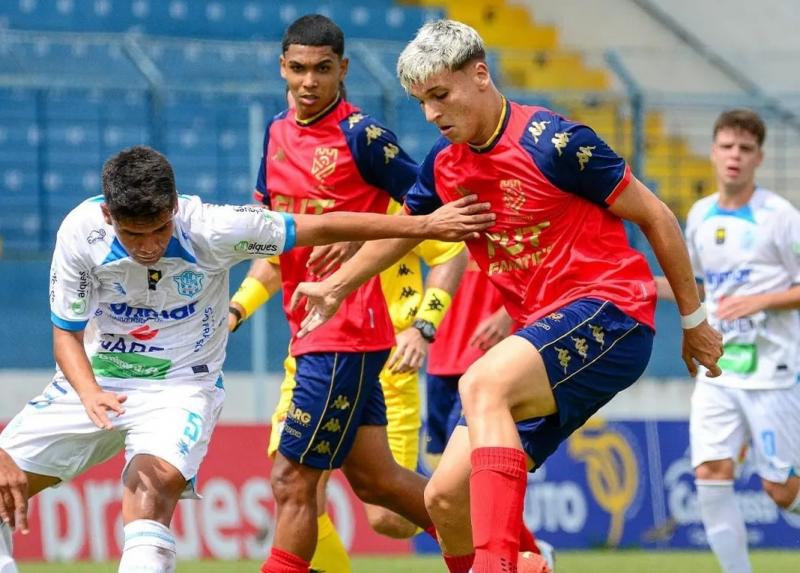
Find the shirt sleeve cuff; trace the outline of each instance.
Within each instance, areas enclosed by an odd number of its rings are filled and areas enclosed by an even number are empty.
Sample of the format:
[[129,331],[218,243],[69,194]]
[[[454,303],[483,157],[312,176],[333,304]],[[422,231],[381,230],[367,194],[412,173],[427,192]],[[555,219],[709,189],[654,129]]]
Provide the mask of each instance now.
[[633,177],[630,166],[626,164],[623,176],[606,199],[605,202],[607,206],[612,206],[622,192],[629,184]]
[[279,215],[283,218],[285,226],[285,238],[283,250],[282,252],[287,252],[295,246],[296,242],[296,223],[291,214],[280,212]]
[[88,324],[88,320],[84,321],[72,321],[66,320],[62,318],[51,312],[51,322],[57,327],[63,330],[75,332],[79,331],[84,330],[87,324]]

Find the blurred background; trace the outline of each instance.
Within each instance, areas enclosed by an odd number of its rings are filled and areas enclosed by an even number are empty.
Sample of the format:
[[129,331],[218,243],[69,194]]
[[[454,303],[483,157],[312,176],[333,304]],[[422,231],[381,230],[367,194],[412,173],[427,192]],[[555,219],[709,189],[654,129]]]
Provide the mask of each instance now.
[[[56,231],[66,212],[86,197],[101,193],[100,172],[104,159],[125,147],[145,143],[167,154],[175,169],[179,190],[211,202],[250,203],[266,120],[284,107],[284,85],[277,70],[281,35],[288,24],[305,13],[322,13],[334,19],[345,32],[350,69],[346,82],[349,99],[393,129],[409,154],[421,161],[437,134],[394,78],[397,55],[424,21],[447,16],[475,26],[489,46],[494,79],[507,96],[520,102],[545,105],[594,127],[683,221],[690,205],[715,187],[708,157],[714,118],[726,108],[744,106],[759,111],[768,123],[765,161],[757,181],[796,202],[800,201],[800,34],[800,11],[793,0],[729,0],[723,4],[712,0],[422,0],[417,2],[385,0],[4,0],[0,5],[0,274],[0,309],[3,320],[0,349],[0,421],[6,421],[48,381],[53,364],[47,294],[49,259]],[[610,406],[598,430],[622,435],[642,476],[636,484],[617,484],[628,502],[610,507],[611,493],[592,493],[587,477],[578,485],[587,500],[583,520],[576,518],[578,493],[565,493],[562,509],[537,505],[525,510],[529,525],[543,527],[564,544],[590,545],[703,546],[705,540],[689,496],[672,508],[673,490],[687,471],[685,426],[691,383],[679,358],[680,331],[674,305],[659,307],[656,349],[645,379]],[[278,300],[273,300],[229,342],[226,423],[256,425],[270,418],[289,335]],[[756,500],[751,542],[782,545],[783,536],[798,536],[799,523],[792,524]],[[645,507],[649,521],[612,539],[584,529],[596,509],[600,531],[615,519],[624,521]],[[114,555],[93,550],[86,536],[73,550],[31,549],[31,556],[53,558]],[[537,473],[536,480],[568,483],[569,465],[562,481],[559,469]],[[674,437],[673,442],[659,446],[660,424]],[[576,454],[570,460],[582,473],[588,461]],[[236,268],[230,284],[237,285],[247,268]],[[647,253],[644,241],[633,231],[630,240]],[[197,554],[217,555],[201,541]]]

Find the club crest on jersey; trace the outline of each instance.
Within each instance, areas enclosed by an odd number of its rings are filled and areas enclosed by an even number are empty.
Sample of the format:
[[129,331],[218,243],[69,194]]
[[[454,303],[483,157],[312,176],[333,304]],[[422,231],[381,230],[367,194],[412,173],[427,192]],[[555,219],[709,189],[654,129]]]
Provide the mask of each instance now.
[[326,147],[316,147],[312,162],[311,173],[317,180],[322,181],[329,176],[335,171],[338,154],[338,149]]
[[524,204],[525,200],[522,188],[522,182],[518,179],[507,179],[500,181],[500,186],[503,196],[503,202],[506,207],[518,213]]
[[718,227],[715,231],[715,242],[717,245],[721,245],[725,243],[726,235],[726,231],[725,227]]
[[195,297],[202,289],[202,282],[205,274],[188,270],[173,278],[177,291],[181,295],[190,298]]

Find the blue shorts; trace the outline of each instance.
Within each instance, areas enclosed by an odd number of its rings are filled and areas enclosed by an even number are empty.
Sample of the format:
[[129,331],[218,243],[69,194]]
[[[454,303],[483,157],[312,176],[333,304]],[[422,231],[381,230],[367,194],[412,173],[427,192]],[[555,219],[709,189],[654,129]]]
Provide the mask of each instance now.
[[458,389],[459,375],[443,376],[427,374],[426,379],[427,412],[426,433],[426,452],[430,454],[440,454],[444,451],[446,443],[459,421],[462,409]]
[[585,298],[572,302],[553,313],[514,333],[535,346],[543,359],[558,410],[556,414],[521,421],[516,423],[524,450],[534,461],[536,469],[578,428],[619,392],[633,384],[645,370],[651,354],[654,331],[648,326],[638,322],[607,301]]
[[363,425],[387,425],[385,401],[378,376],[389,356],[389,350],[375,352],[337,353],[311,353],[297,357],[296,383],[281,434],[278,450],[286,458],[308,466],[320,469],[334,469],[340,467],[352,447],[358,428]]

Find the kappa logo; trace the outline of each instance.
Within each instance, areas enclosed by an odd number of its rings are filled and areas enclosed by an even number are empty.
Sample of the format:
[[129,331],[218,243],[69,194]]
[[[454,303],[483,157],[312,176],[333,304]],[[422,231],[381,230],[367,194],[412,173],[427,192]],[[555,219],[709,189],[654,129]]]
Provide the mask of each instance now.
[[185,297],[192,298],[202,290],[202,282],[205,277],[203,273],[187,270],[177,276],[173,277],[173,280],[176,284],[176,288],[179,294]]
[[130,331],[129,330],[129,334],[136,339],[146,341],[150,340],[156,337],[159,333],[159,329],[152,329],[149,325],[145,324]]
[[338,156],[338,149],[326,147],[316,147],[312,162],[311,173],[317,180],[322,181],[327,177],[334,173]]

